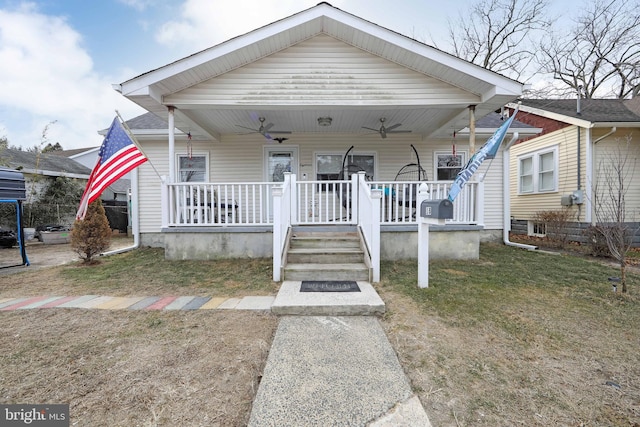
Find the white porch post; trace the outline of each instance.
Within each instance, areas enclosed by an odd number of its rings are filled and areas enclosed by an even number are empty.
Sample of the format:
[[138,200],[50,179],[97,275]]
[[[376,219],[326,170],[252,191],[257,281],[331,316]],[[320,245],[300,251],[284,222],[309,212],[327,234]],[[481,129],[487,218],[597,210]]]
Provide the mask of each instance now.
[[484,225],[485,219],[485,189],[484,176],[483,179],[479,181],[477,186],[476,203],[476,219],[477,225]]
[[351,211],[350,214],[352,219],[358,219],[359,217],[358,194],[359,196],[359,177],[360,173],[355,173],[351,175],[351,193],[350,197],[351,201],[351,205],[350,207]]
[[[289,214],[290,216],[288,221],[290,224],[298,222],[298,209],[297,182],[297,178],[296,174],[288,173],[290,182],[289,181],[290,189],[290,210]],[[285,177],[287,174],[285,172]]]
[[174,113],[175,107],[169,105],[168,110],[168,135],[169,169],[169,183],[176,183],[175,170],[175,120]]
[[380,207],[382,196],[382,190],[376,189],[371,191],[372,206],[371,219],[371,252],[372,276],[372,280],[375,284],[380,282],[380,214]]
[[281,253],[282,229],[281,224],[283,220],[282,215],[283,215],[282,208],[283,189],[280,185],[272,187],[273,211],[273,281],[279,282],[281,279],[281,272],[282,264]]
[[167,228],[169,223],[169,214],[171,207],[169,203],[170,198],[169,197],[169,188],[167,182],[167,177],[163,175],[161,178],[161,224],[162,228]]

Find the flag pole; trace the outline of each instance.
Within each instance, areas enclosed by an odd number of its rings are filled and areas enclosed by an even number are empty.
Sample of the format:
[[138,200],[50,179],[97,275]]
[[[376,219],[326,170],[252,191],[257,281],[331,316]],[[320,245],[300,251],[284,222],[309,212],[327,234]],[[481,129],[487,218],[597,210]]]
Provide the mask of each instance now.
[[140,144],[137,140],[128,126],[120,114],[118,110],[115,111],[119,119],[121,124],[133,142],[136,146],[143,154],[146,157],[149,164],[162,182],[162,178],[161,176],[149,158],[143,150]]

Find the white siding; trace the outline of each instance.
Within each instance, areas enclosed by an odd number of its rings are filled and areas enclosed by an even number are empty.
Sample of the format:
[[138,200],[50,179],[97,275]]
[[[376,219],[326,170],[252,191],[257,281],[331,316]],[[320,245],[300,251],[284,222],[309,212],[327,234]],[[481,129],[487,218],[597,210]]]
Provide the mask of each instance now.
[[456,87],[366,52],[326,35],[320,35],[260,60],[165,97],[164,102],[168,104],[213,105],[217,106],[262,104],[275,105],[391,105],[471,104],[480,102],[479,97]]
[[[315,154],[320,153],[344,154],[352,144],[354,148],[352,153],[374,154],[376,158],[376,181],[393,181],[403,165],[417,162],[411,144],[415,146],[419,153],[421,165],[427,172],[429,180],[434,180],[434,151],[449,152],[453,149],[449,140],[435,140],[424,142],[417,136],[410,134],[395,135],[383,140],[378,135],[356,136],[347,134],[343,135],[309,134],[292,137],[293,144],[286,142],[280,145],[274,142],[268,142],[260,135],[227,135],[219,142],[193,142],[192,147],[193,154],[209,154],[209,181],[214,182],[261,182],[265,180],[264,147],[268,145],[279,147],[296,146],[299,152],[298,167],[298,180],[306,173],[308,180],[315,180]],[[140,192],[141,201],[140,206],[141,223],[140,228],[142,233],[159,232],[161,227],[160,192],[160,179],[148,163],[139,168]],[[502,229],[502,155],[498,154],[489,167],[489,161],[485,162],[473,178],[475,180],[489,169],[485,181],[485,229]],[[167,142],[143,142],[143,148],[150,160],[161,175],[168,175]],[[185,154],[187,150],[185,141],[176,141],[176,154]],[[457,140],[457,152],[468,151],[468,146]]]
[[[633,129],[621,129],[599,142],[594,146],[594,164],[593,173],[598,185],[594,189],[594,197],[602,200],[610,200],[607,195],[608,189],[605,183],[608,174],[611,179],[611,175],[602,171],[613,166],[621,166],[625,179],[626,191],[624,195],[626,208],[625,221],[640,221],[640,171],[640,165],[638,161],[640,157],[640,143],[637,138],[633,139]],[[610,129],[598,129],[598,133],[594,132],[594,140]],[[631,143],[627,148],[627,136],[631,136]],[[617,184],[613,189],[617,195]],[[595,215],[594,221],[600,219]]]

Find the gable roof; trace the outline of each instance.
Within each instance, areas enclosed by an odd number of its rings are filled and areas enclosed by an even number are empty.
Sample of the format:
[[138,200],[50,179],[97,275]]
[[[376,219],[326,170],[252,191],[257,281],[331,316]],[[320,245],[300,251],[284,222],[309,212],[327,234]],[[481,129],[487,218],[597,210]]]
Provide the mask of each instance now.
[[58,176],[64,176],[74,178],[88,179],[91,172],[91,170],[83,165],[67,157],[45,153],[37,153],[6,148],[0,152],[0,159],[9,167],[26,173],[57,177]]
[[[446,96],[429,105],[426,99],[403,104],[396,99],[379,99],[376,105],[353,94],[334,103],[323,103],[321,94],[311,98],[303,105],[285,97],[275,105],[259,97],[236,99],[232,105],[224,104],[228,109],[226,115],[217,100],[211,98],[190,104],[185,102],[176,110],[175,123],[184,133],[191,132],[195,138],[217,139],[223,133],[236,133],[240,109],[248,118],[249,112],[281,110],[283,118],[277,125],[291,128],[295,124],[300,132],[318,131],[312,120],[303,121],[299,115],[294,118],[294,109],[310,111],[309,117],[318,117],[330,110],[349,117],[327,131],[362,132],[360,128],[368,123],[362,113],[368,106],[375,105],[378,110],[375,119],[392,116],[384,110],[396,112],[395,118],[423,135],[429,135],[440,130],[461,129],[468,121],[468,105],[476,105],[476,115],[480,117],[503,106],[521,95],[523,85],[518,82],[341,10],[324,2],[315,6],[167,65],[113,86],[130,100],[161,117],[166,117],[171,97],[190,88],[278,54],[291,47],[303,44],[319,36],[331,38],[357,50],[438,82],[451,90],[467,94],[467,101],[457,101]],[[296,80],[292,77],[283,86]],[[426,118],[433,118],[428,127]],[[346,125],[342,128],[336,127],[341,123]],[[314,106],[313,99],[320,100]],[[206,117],[202,112],[207,109]]]
[[580,112],[578,112],[578,103],[576,99],[523,99],[519,110],[562,122],[585,127],[617,126],[640,127],[640,105],[638,100],[604,99],[580,99]]
[[48,154],[67,157],[70,158],[74,158],[74,156],[85,153],[91,151],[99,149],[99,147],[90,147],[86,148],[83,148],[63,150],[56,150],[48,152]]

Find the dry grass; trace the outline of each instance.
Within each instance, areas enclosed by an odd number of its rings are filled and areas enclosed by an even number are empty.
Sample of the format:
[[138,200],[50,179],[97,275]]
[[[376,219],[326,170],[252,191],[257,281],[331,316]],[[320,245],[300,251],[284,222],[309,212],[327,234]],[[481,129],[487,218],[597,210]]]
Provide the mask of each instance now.
[[247,424],[250,409],[277,322],[275,316],[235,311],[177,312],[154,312],[53,309],[2,313],[3,328],[0,334],[0,344],[3,350],[0,356],[0,402],[5,403],[70,403],[71,425],[95,426],[242,426]]
[[[430,289],[418,290],[416,261],[383,263],[381,283],[376,286],[389,311],[382,319],[383,326],[434,426],[640,426],[640,275],[630,273],[630,295],[613,294],[606,278],[616,274],[616,268],[581,257],[545,255],[497,245],[482,245],[480,261],[432,261],[430,268]],[[185,425],[232,426],[245,424],[277,321],[274,316],[230,311],[178,312],[95,311],[55,309],[1,313],[0,402],[71,403],[72,424],[97,426],[126,425]],[[246,261],[166,262],[159,251],[147,249],[109,257],[98,267],[59,266],[0,278],[0,296],[105,294],[110,295],[191,295],[232,296],[274,294],[278,285],[271,282],[269,260]]]
[[[417,276],[403,263],[389,264],[379,291],[388,308],[383,325],[434,426],[640,426],[640,301],[633,295],[613,294],[606,278],[616,269],[578,258],[539,254],[498,246],[484,245],[481,259],[474,262],[431,262],[431,289],[417,290]],[[638,284],[638,275],[630,278]]]

